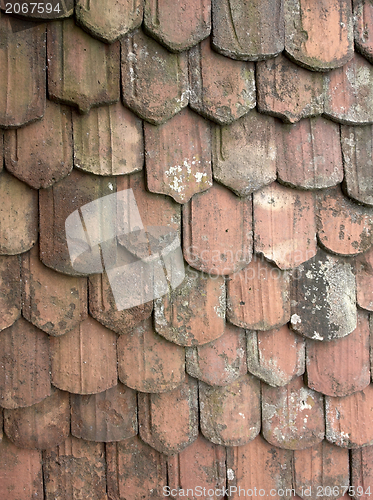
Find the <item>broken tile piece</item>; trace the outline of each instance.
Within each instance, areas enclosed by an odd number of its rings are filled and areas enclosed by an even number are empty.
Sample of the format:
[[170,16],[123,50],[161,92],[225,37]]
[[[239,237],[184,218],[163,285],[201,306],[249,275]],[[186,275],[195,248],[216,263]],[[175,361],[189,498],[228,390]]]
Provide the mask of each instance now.
[[242,0],[212,0],[213,28],[213,45],[215,50],[233,59],[248,60],[254,61],[274,57],[284,49],[284,23],[283,2],[279,0]]
[[175,388],[184,381],[185,375],[185,352],[183,348],[168,341],[154,332],[151,319],[148,319],[143,321],[138,325],[129,333],[123,333],[119,338],[117,343],[119,379],[127,386],[142,392],[149,392],[154,393],[170,391]]
[[143,13],[143,0],[128,0],[112,2],[109,0],[101,1],[100,4],[86,0],[77,0],[75,10],[77,20],[81,27],[95,38],[107,43],[111,44],[129,32],[141,25]]
[[117,373],[116,334],[89,317],[69,332],[59,337],[50,337],[52,382],[57,387],[63,390],[79,394],[94,394],[113,387],[117,384]]
[[211,135],[209,123],[187,107],[163,125],[154,126],[145,122],[144,127],[146,154],[146,167],[147,187],[151,192],[169,195],[178,203],[186,203],[194,194],[209,189],[212,185],[211,158]]
[[48,70],[48,95],[51,100],[75,106],[83,113],[87,113],[91,107],[118,102],[120,95],[119,89],[120,73],[120,47],[119,42],[111,45],[107,45],[91,37],[77,26],[72,18],[62,22],[58,21],[48,24],[47,40]]
[[22,318],[21,318],[10,327],[2,331],[0,335],[0,406],[9,409],[30,406],[41,401],[51,394],[49,348],[48,336],[43,332]]
[[215,126],[212,132],[213,148],[213,171],[214,179],[227,187],[240,196],[247,196],[262,187],[276,180],[276,158],[277,154],[275,124],[274,118],[259,114],[256,110],[252,111],[230,125],[222,127]]
[[324,109],[323,77],[321,73],[313,72],[298,66],[289,60],[284,55],[280,55],[274,59],[258,62],[257,69],[258,111],[282,118],[285,122],[294,123],[304,118],[322,114]]
[[120,383],[116,386],[98,394],[86,395],[71,394],[71,432],[73,436],[90,441],[101,442],[107,442],[120,441],[131,437],[137,434],[137,409],[136,392]]
[[198,194],[187,204],[183,208],[183,251],[185,260],[194,268],[212,275],[227,275],[242,269],[252,260],[252,198],[239,198],[230,191],[220,184],[215,183],[207,192]]
[[370,381],[369,336],[369,325],[368,316],[365,312],[358,310],[358,320],[356,329],[346,337],[328,342],[320,342],[316,340],[307,340],[307,384],[310,388],[329,396],[346,396],[358,391],[362,390],[369,385]]
[[283,184],[304,189],[317,189],[335,186],[343,181],[343,169],[339,125],[320,116],[315,118],[304,119],[294,124],[286,124],[276,121],[277,165],[278,178]]
[[109,106],[102,106],[92,109],[89,114],[83,115],[77,112],[73,112],[74,145],[74,166],[79,169],[99,175],[118,175],[127,174],[141,170],[144,162],[142,121],[119,102]]
[[[16,7],[17,0],[10,0],[10,2],[6,0],[0,0],[0,9],[10,13],[14,13],[17,12],[17,15],[35,20],[49,20],[65,18],[73,15],[74,9],[74,0],[65,0],[62,2],[54,0],[52,2],[37,4],[39,3],[34,3],[24,2]],[[9,9],[9,4],[11,4],[13,8]]]
[[287,385],[290,381],[304,373],[305,367],[305,341],[289,329],[287,324],[283,327],[265,332],[247,331],[247,359],[248,371],[268,384],[274,387],[283,386]]
[[345,448],[358,448],[373,444],[373,431],[371,423],[373,416],[373,384],[371,384],[363,390],[345,397],[325,397],[326,427],[326,439],[330,442]]
[[282,448],[296,450],[300,450],[314,446],[324,439],[325,431],[323,396],[305,386],[302,377],[298,377],[284,387],[278,388],[271,387],[262,383],[262,430],[263,436],[267,441],[275,446]]
[[210,34],[211,26],[211,0],[180,0],[170,3],[160,3],[159,0],[146,0],[144,12],[144,27],[147,32],[160,43],[164,45],[171,51],[183,51],[192,47],[200,41],[204,39]]
[[228,385],[241,376],[247,373],[246,356],[246,342],[244,330],[226,322],[224,333],[220,338],[205,345],[186,348],[186,370],[188,374],[210,385],[224,386]]
[[213,51],[210,45],[210,38],[189,51],[190,106],[197,112],[209,119],[220,124],[228,124],[239,118],[255,107],[256,99],[254,71],[254,63],[238,62],[222,56]]
[[202,434],[213,443],[228,446],[241,446],[251,441],[258,435],[261,425],[260,398],[260,383],[257,378],[249,374],[246,374],[225,387],[212,387],[200,381],[199,399],[200,397],[200,421]]
[[227,304],[227,317],[230,322],[240,327],[252,330],[271,330],[279,327],[288,322],[290,317],[289,288],[289,276],[287,272],[282,271],[269,263],[264,259],[255,256],[250,264],[242,270],[230,276],[228,281]]
[[373,470],[372,466],[373,460],[373,446],[368,446],[351,451],[351,484],[355,491],[359,491],[358,498],[362,500],[368,500],[371,495],[371,490],[373,482]]
[[319,249],[315,257],[300,266],[293,277],[291,289],[291,326],[297,333],[315,340],[329,340],[346,336],[355,330],[357,323],[355,278],[351,264],[343,259],[330,255]]
[[21,293],[20,270],[20,265],[18,256],[0,256],[0,309],[2,312],[0,318],[0,331],[11,326],[20,317],[21,307]]
[[354,31],[355,39],[355,48],[371,63],[373,63],[373,4],[368,0],[353,0]]
[[313,194],[309,192],[296,190],[286,187],[275,182],[253,193],[254,237],[254,248],[256,253],[264,255],[269,261],[273,262],[281,269],[291,269],[312,258],[317,253],[316,234],[316,226]]
[[353,57],[354,47],[353,25],[351,3],[343,0],[322,0],[316,3],[309,0],[288,0],[284,3],[285,33],[285,50],[288,56],[302,66],[314,71],[327,71],[331,69],[341,67]]
[[357,302],[360,307],[369,311],[373,311],[373,246],[367,252],[360,254],[356,257],[356,278],[357,298]]
[[148,37],[139,29],[123,38],[122,45],[121,61],[122,67],[122,95],[124,104],[146,121],[155,125],[165,122],[177,113],[188,104],[188,92],[187,59],[186,54],[172,54],[152,39]]
[[317,205],[316,219],[317,223],[318,239],[322,246],[334,253],[344,255],[354,255],[368,250],[373,245],[373,208],[362,207],[343,195],[339,186],[323,191],[317,195]]
[[20,448],[28,448],[41,450],[45,449],[49,449],[62,443],[68,436],[70,432],[70,413],[69,394],[53,388],[51,395],[40,402],[28,407],[8,410],[4,410],[4,430],[9,439]]
[[16,177],[36,189],[49,187],[69,174],[73,167],[73,153],[72,134],[71,113],[68,108],[47,100],[44,118],[26,127],[5,132],[5,167]]
[[325,103],[324,115],[333,120],[349,125],[361,125],[368,124],[373,122],[373,66],[363,57],[359,54],[355,52],[353,59],[342,67],[325,74],[324,79]]

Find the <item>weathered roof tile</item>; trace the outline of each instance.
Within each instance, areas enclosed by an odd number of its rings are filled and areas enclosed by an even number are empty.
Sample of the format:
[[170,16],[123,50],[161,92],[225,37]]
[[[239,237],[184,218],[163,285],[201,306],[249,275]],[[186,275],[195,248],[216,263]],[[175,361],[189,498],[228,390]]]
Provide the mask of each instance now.
[[0,309],[2,312],[0,318],[0,331],[11,326],[20,316],[21,308],[21,293],[20,270],[20,265],[18,256],[0,256]]
[[371,495],[371,490],[373,482],[373,469],[372,465],[373,461],[373,446],[369,446],[351,451],[351,485],[357,493],[358,491],[360,500],[368,500]]
[[373,63],[373,4],[368,0],[353,0],[354,28],[355,42],[355,46],[358,51],[365,56],[370,63]]
[[366,253],[361,254],[356,257],[356,278],[357,298],[357,302],[359,306],[369,311],[373,311],[373,246]]

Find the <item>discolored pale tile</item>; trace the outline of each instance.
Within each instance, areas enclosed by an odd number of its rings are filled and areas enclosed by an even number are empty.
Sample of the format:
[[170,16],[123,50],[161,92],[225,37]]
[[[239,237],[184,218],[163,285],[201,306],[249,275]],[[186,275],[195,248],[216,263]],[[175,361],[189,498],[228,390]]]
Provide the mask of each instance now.
[[372,466],[373,452],[373,446],[369,446],[351,451],[351,485],[358,494],[360,500],[368,500],[371,495],[371,491],[373,482],[373,470]]
[[373,6],[369,0],[353,0],[354,29],[355,41],[355,48],[371,63],[373,63]]
[[356,257],[356,279],[357,299],[357,303],[360,307],[369,311],[373,311],[373,246],[366,253],[361,254]]
[[[25,2],[25,7],[23,7],[23,3],[19,6],[19,15],[23,17],[35,20],[50,20],[70,17],[74,11],[74,0],[64,0],[63,2],[55,1],[41,4],[40,6],[37,4]],[[16,2],[12,0],[8,3],[7,0],[0,0],[0,9],[14,13],[18,10],[15,6]],[[9,10],[9,4],[12,4],[12,8]]]
[[0,318],[0,331],[13,325],[15,321],[19,319],[21,311],[21,293],[20,270],[19,256],[0,256],[0,309],[2,312]]

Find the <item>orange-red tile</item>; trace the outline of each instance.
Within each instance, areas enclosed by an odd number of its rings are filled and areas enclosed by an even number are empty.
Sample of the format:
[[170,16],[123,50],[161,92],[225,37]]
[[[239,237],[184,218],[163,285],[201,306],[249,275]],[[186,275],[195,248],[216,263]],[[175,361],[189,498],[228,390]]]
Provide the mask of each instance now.
[[146,167],[147,187],[151,192],[169,195],[178,203],[185,203],[196,193],[209,189],[212,185],[211,156],[211,135],[209,122],[187,108],[186,108],[164,124],[157,126],[145,123],[144,127],[146,154]]
[[63,390],[79,394],[94,394],[113,387],[117,384],[117,371],[116,334],[89,317],[69,332],[59,337],[50,337],[52,382],[57,387]]
[[71,113],[69,108],[47,101],[44,117],[40,120],[26,127],[6,132],[4,145],[5,155],[5,163],[7,170],[20,180],[25,182],[35,189],[46,188],[68,175],[73,167],[73,154]]
[[213,28],[213,47],[219,52],[233,59],[252,60],[258,60],[273,57],[282,52],[284,45],[284,27],[283,4],[282,0],[252,0],[248,1],[226,0],[212,0]]
[[239,196],[246,196],[275,180],[276,176],[276,162],[277,148],[276,143],[275,120],[271,117],[265,116],[253,110],[230,125],[222,127],[215,126],[212,132],[213,146],[213,171],[214,179],[229,188]]
[[305,341],[289,329],[287,324],[283,327],[265,332],[259,332],[253,331],[247,332],[247,359],[248,371],[268,384],[274,387],[287,385],[292,379],[303,374],[305,367]]
[[360,500],[369,500],[372,494],[373,476],[373,469],[372,465],[373,461],[373,446],[366,447],[351,451],[351,485],[357,494],[354,498],[358,498]]
[[274,263],[281,269],[287,269],[296,267],[313,257],[317,252],[316,235],[316,225],[313,193],[303,191],[297,191],[274,182],[253,194],[254,236],[254,248],[256,253],[264,255],[267,259]]
[[227,275],[242,269],[252,260],[252,198],[239,198],[228,189],[219,184],[215,183],[207,192],[198,194],[187,204],[183,208],[183,251],[185,260],[194,268],[209,274]]
[[249,374],[245,374],[230,384],[224,387],[212,387],[200,381],[199,387],[200,419],[201,431],[204,436],[213,443],[228,446],[241,446],[251,441],[258,435],[261,425],[260,398],[260,383],[257,378]]
[[357,448],[373,444],[373,429],[372,425],[373,413],[373,383],[361,391],[345,397],[332,397],[326,396],[325,400],[326,424],[326,437],[328,441],[342,447],[349,448]]
[[323,85],[323,76],[319,73],[310,71],[300,67],[295,64],[282,55],[273,59],[257,63],[258,110],[281,118],[285,121],[291,123],[297,122],[302,118],[318,115],[323,113],[324,96]]
[[218,339],[202,346],[186,347],[186,371],[192,376],[212,386],[227,386],[243,374],[247,373],[246,354],[246,346],[245,331],[229,323],[226,323],[224,334]]
[[164,45],[171,51],[183,51],[188,49],[207,37],[210,33],[211,27],[211,0],[180,0],[170,3],[157,0],[146,0],[144,12],[144,28],[150,35]]
[[286,125],[276,120],[277,160],[276,158],[278,177],[279,181],[289,186],[307,189],[318,189],[333,186],[343,181],[343,168],[339,126],[321,116],[302,120],[295,124]]
[[353,0],[354,29],[355,41],[355,46],[358,51],[366,57],[369,62],[373,63],[373,4],[368,0]]
[[288,322],[290,318],[289,285],[289,276],[287,272],[282,271],[269,263],[264,259],[254,256],[252,261],[245,269],[230,276],[228,280],[228,291],[227,296],[228,300],[227,317],[230,322],[240,327],[253,330],[271,330],[281,326]]
[[361,254],[356,257],[356,278],[357,298],[357,302],[360,307],[369,311],[373,311],[373,246],[366,253]]
[[0,334],[0,405],[5,408],[11,409],[30,406],[43,400],[51,394],[49,348],[48,336],[44,333],[22,318]]
[[291,290],[291,326],[297,333],[315,340],[329,340],[346,336],[354,330],[357,324],[356,311],[356,295],[355,278],[351,263],[340,258],[326,254],[323,250],[319,250],[316,256],[300,266],[293,275]]
[[71,432],[73,436],[90,441],[101,442],[105,442],[120,441],[131,437],[137,434],[137,407],[136,392],[120,383],[116,386],[98,394],[88,395],[71,394]]
[[184,381],[185,375],[185,352],[183,348],[168,341],[154,332],[151,319],[147,319],[134,328],[131,332],[122,334],[119,338],[117,343],[118,357],[118,365],[119,377],[122,382],[129,387],[144,392],[156,393],[169,391],[175,388]]
[[179,54],[172,54],[152,39],[147,36],[140,30],[136,31],[126,36],[122,41],[121,63],[122,67],[122,95],[124,104],[145,120],[154,124],[159,124],[168,120],[188,104],[188,80],[187,57],[185,53]]
[[119,42],[111,45],[107,45],[93,38],[76,26],[74,20],[58,21],[48,24],[47,41],[48,69],[48,94],[51,99],[60,102],[77,106],[81,112],[88,112],[92,106],[98,106],[104,104],[111,104],[118,101],[120,96],[119,84],[120,80],[120,47]]
[[255,107],[256,101],[254,73],[254,63],[238,62],[224,57],[213,51],[210,45],[210,38],[189,51],[190,106],[196,111],[206,117],[220,124],[226,124],[232,122],[245,114],[251,109]]
[[46,52],[45,43],[45,24],[37,25],[2,14],[0,21],[0,27],[2,35],[2,43],[0,49],[0,65],[2,69],[0,91],[0,126],[6,128],[18,127],[41,118],[44,114],[46,97],[46,86],[45,63]]
[[20,316],[21,308],[21,293],[20,270],[20,265],[18,256],[0,256],[0,310],[2,311],[0,319],[0,331],[11,326]]
[[317,391],[330,396],[346,396],[355,392],[363,389],[369,385],[371,376],[370,371],[370,363],[369,352],[370,348],[369,335],[369,324],[367,312],[358,311],[358,319],[357,328],[350,334],[346,337],[342,339],[333,340],[329,342],[320,342],[316,340],[308,340],[306,349],[307,353],[307,385],[311,388]]
[[[28,3],[24,2],[27,7],[23,7],[23,4],[20,5],[20,11],[19,15],[26,18],[31,18],[35,20],[43,20],[41,19],[49,20],[61,18],[69,17],[73,14],[74,10],[74,0],[65,0],[62,2],[53,2],[52,4],[48,5],[44,3],[39,8],[38,4]],[[0,0],[0,10],[8,10],[7,4],[11,3],[14,6],[16,2],[13,0],[12,2],[7,2],[7,0]],[[14,12],[19,9],[13,7],[10,12]],[[23,13],[22,9],[27,11]]]
[[9,410],[4,410],[4,430],[9,439],[20,448],[29,448],[41,450],[45,449],[49,449],[62,443],[68,436],[70,432],[70,413],[69,394],[53,388],[52,394],[40,402],[28,407]]
[[298,377],[282,388],[274,388],[262,383],[262,430],[263,436],[267,441],[275,446],[282,448],[296,450],[301,450],[318,444],[324,437],[325,433],[324,410],[324,405],[323,396],[308,388],[305,385],[302,377]]
[[373,122],[373,66],[362,56],[355,52],[354,58],[342,67],[331,71],[324,76],[325,102],[325,107],[324,111],[325,115],[338,122],[353,125],[361,125]]

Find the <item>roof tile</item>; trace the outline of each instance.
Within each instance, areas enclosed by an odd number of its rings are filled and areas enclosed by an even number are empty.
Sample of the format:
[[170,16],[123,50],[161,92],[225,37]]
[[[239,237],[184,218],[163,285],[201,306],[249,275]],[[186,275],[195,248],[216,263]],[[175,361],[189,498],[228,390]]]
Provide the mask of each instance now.
[[225,58],[213,51],[210,45],[210,38],[189,51],[190,106],[197,112],[219,124],[228,124],[239,118],[255,107],[256,102],[254,68],[253,63],[240,62]]
[[159,124],[168,120],[188,104],[188,79],[187,58],[186,54],[172,54],[152,39],[148,37],[139,29],[123,38],[122,45],[121,61],[122,67],[122,92],[123,102],[138,115],[153,124]]
[[49,350],[48,336],[21,317],[17,322],[2,332],[0,336],[0,406],[10,409],[29,406],[41,401],[51,394]]
[[162,125],[156,127],[145,122],[144,127],[146,151],[146,165],[147,187],[152,192],[165,194],[171,196],[177,203],[185,203],[196,193],[207,190],[212,184],[211,159],[211,135],[209,122],[192,112],[188,107]]
[[47,101],[44,117],[40,120],[26,127],[5,132],[4,151],[6,169],[16,177],[36,189],[49,187],[56,182],[68,175],[73,167],[73,155],[72,134],[71,111],[67,107]]
[[101,106],[91,110],[89,114],[83,115],[77,112],[73,112],[74,145],[74,166],[79,169],[99,175],[116,175],[127,174],[141,170],[144,163],[142,121],[119,102],[109,106]]
[[283,327],[265,332],[247,332],[247,357],[248,371],[261,379],[268,384],[274,387],[287,385],[292,379],[303,374],[305,367],[305,343],[302,338],[291,331],[286,324]]
[[201,430],[204,436],[213,443],[228,446],[240,446],[245,444],[252,440],[258,435],[261,425],[260,402],[260,383],[257,378],[249,374],[245,374],[225,387],[212,387],[200,381],[199,399],[200,397],[200,416]]
[[20,316],[21,308],[21,291],[19,256],[0,256],[0,309],[2,312],[0,318],[0,331],[11,326]]
[[213,142],[213,173],[216,180],[229,188],[239,196],[246,196],[260,188],[276,180],[276,158],[277,152],[275,128],[275,120],[271,117],[265,116],[253,110],[229,126],[221,127],[215,126],[212,134]]
[[287,54],[299,64],[312,70],[325,71],[342,66],[353,57],[354,49],[352,13],[351,3],[344,0],[323,0],[319,2],[313,2],[309,0],[287,0],[285,4],[285,49]]
[[191,266],[201,271],[211,274],[227,275],[239,270],[249,263],[252,257],[252,198],[239,198],[223,186],[216,183],[206,192],[195,195],[188,205],[183,206],[183,245],[184,257]]
[[1,14],[0,23],[2,42],[0,49],[0,65],[3,69],[0,90],[0,127],[9,128],[18,127],[41,118],[44,113],[46,97],[45,93],[46,87],[45,64],[46,53],[45,44],[45,24],[37,25],[32,23]]
[[185,352],[183,348],[168,341],[154,332],[151,319],[147,319],[142,322],[129,333],[125,333],[119,337],[117,342],[119,378],[123,383],[132,388],[144,392],[149,392],[153,393],[169,391],[175,388],[184,381],[185,375]]
[[49,449],[62,443],[69,436],[70,430],[70,413],[69,394],[53,388],[51,395],[40,402],[28,407],[9,410],[4,410],[4,430],[10,440],[20,448],[29,448],[42,450]]
[[71,432],[73,436],[91,441],[102,442],[120,441],[131,437],[137,434],[137,407],[136,392],[120,383],[116,386],[98,394],[88,395],[71,394]]
[[251,60],[258,60],[273,57],[282,51],[284,47],[284,27],[283,4],[282,0],[264,0],[239,1],[225,0],[212,0],[213,26],[213,47],[219,52],[234,59]]
[[244,330],[226,322],[224,333],[220,338],[205,345],[186,348],[186,370],[188,374],[210,385],[226,386],[230,384],[239,377],[247,372],[246,355],[245,334]]
[[149,34],[166,47],[173,52],[186,50],[193,46],[208,36],[211,30],[211,0],[177,0],[176,2],[159,4],[158,0],[146,0],[144,14],[144,27]]
[[77,106],[81,112],[88,112],[92,106],[98,106],[102,104],[111,104],[117,102],[120,96],[119,88],[120,74],[120,47],[119,42],[109,46],[97,40],[93,39],[76,25],[71,18],[62,22],[60,21],[48,24],[47,38],[48,68],[48,92],[51,99],[60,102]]
[[358,494],[360,500],[369,500],[371,494],[371,490],[373,482],[373,469],[372,465],[373,461],[373,446],[369,446],[355,450],[352,450],[351,455],[351,485],[357,493],[363,487],[363,492],[367,494]]
[[326,437],[330,442],[342,447],[349,448],[356,448],[373,444],[373,428],[371,424],[373,416],[373,383],[363,390],[345,397],[332,397],[326,396],[325,406],[326,418]]
[[365,312],[358,310],[358,319],[357,328],[350,334],[347,337],[329,342],[322,342],[310,340],[307,341],[307,385],[311,388],[317,391],[330,396],[345,396],[361,390],[368,386],[370,382],[370,366],[369,351],[370,347],[369,338],[369,327],[368,316]]
[[324,76],[325,104],[325,115],[338,122],[353,125],[361,125],[373,122],[373,66],[366,61],[367,60],[356,52],[354,58],[342,67],[331,71]]
[[359,306],[369,311],[373,311],[373,247],[366,252],[361,254],[356,257],[356,278],[357,298],[357,302]]
[[296,122],[303,118],[321,114],[323,111],[324,100],[323,83],[323,76],[319,73],[310,71],[300,67],[295,64],[282,55],[272,59],[257,63],[258,111],[282,118],[285,122],[292,123]]
[[357,324],[356,313],[356,295],[355,278],[351,263],[343,259],[326,254],[323,250],[318,250],[316,256],[300,266],[299,273],[293,277],[292,286],[291,309],[292,313],[291,320],[291,326],[297,333],[316,340],[329,340],[346,336],[355,330]]
[[[19,15],[23,17],[30,18],[35,20],[40,19],[50,20],[55,19],[69,17],[73,14],[74,10],[74,0],[65,0],[62,2],[53,2],[49,7],[47,3],[43,3],[40,7],[37,5],[34,7],[33,3],[29,4],[28,8],[26,13],[23,13],[21,8]],[[17,0],[12,0],[9,2],[6,0],[0,0],[0,10],[6,10],[9,3],[11,3],[13,6],[12,12],[16,12],[14,6]],[[27,4],[26,2],[23,3]]]
[[373,63],[373,6],[370,1],[353,0],[354,27],[355,41],[355,46],[358,51],[365,56],[370,63]]
[[62,390],[80,394],[90,394],[100,392],[117,385],[117,374],[116,335],[93,319],[89,317],[71,331],[59,337],[50,337],[52,368],[52,380],[54,385]]
[[141,438],[153,448],[167,455],[178,453],[192,443],[198,437],[198,388],[197,381],[187,376],[184,382],[175,389],[161,394],[138,394],[139,416],[139,434]]
[[289,275],[285,272],[280,270],[269,263],[265,260],[254,256],[252,262],[244,269],[230,276],[228,283],[228,300],[227,317],[230,322],[240,327],[255,330],[271,330],[281,326],[288,322],[290,318],[289,287]]
[[339,125],[320,116],[302,120],[297,123],[289,125],[276,121],[277,163],[277,169],[279,181],[289,186],[307,189],[318,189],[333,186],[343,181],[343,169]]

